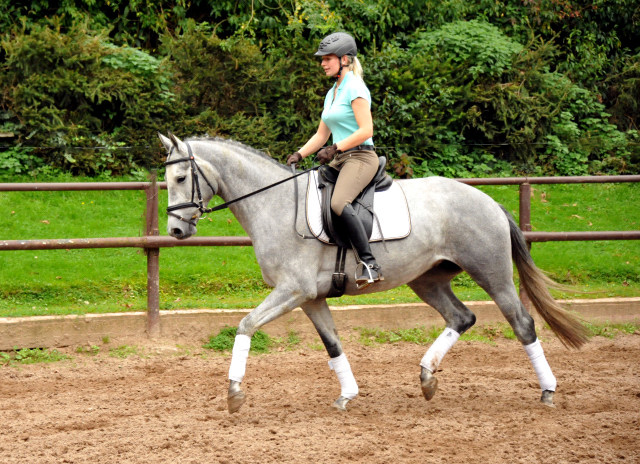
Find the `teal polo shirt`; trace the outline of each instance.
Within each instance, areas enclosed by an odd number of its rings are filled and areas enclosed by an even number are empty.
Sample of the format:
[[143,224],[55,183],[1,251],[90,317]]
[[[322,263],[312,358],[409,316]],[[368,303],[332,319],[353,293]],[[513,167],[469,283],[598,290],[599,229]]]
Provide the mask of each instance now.
[[[359,128],[351,104],[356,98],[363,98],[371,105],[371,97],[370,92],[363,80],[354,75],[350,70],[345,76],[341,84],[338,88],[335,100],[333,99],[335,85],[330,89],[325,98],[324,107],[322,114],[322,121],[328,126],[331,131],[333,139],[333,143],[337,143],[349,136]],[[373,145],[373,141],[371,137],[362,144],[368,144]]]

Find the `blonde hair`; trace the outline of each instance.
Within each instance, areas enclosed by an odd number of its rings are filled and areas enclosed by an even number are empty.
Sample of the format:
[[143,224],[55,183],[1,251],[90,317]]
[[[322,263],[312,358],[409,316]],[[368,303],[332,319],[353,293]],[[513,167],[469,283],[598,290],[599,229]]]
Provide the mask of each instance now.
[[355,75],[361,79],[363,79],[363,69],[361,64],[358,58],[354,56],[346,55],[345,56],[347,57],[348,61],[347,68],[348,70],[353,72]]

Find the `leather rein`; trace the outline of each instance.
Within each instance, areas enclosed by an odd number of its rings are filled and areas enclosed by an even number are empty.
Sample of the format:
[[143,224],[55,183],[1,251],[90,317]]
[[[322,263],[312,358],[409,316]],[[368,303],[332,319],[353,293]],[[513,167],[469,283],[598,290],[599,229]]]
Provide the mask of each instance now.
[[[186,219],[173,211],[188,208],[197,208],[200,213],[200,217],[204,214],[228,208],[232,204],[257,194],[317,169],[321,166],[316,166],[296,174],[292,176],[264,187],[219,205],[212,208],[205,208],[204,201],[201,192],[199,177],[200,174],[215,196],[216,191],[196,162],[189,142],[183,142],[187,145],[188,156],[171,160],[169,159],[175,147],[172,147],[167,156],[167,161],[162,164],[165,166],[185,162],[190,163],[192,177],[191,200],[190,202],[181,203],[167,207],[167,214],[191,225],[195,227],[198,219],[198,215],[194,213],[190,219]],[[296,202],[296,216],[297,214],[297,200]],[[297,190],[297,181],[296,183],[296,192]]]

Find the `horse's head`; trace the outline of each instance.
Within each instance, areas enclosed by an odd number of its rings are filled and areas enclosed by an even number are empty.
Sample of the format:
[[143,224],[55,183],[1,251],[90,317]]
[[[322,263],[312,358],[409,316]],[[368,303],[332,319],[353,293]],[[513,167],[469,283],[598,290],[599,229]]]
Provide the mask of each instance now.
[[198,163],[203,163],[202,159],[194,152],[188,142],[183,142],[169,132],[169,137],[157,134],[167,150],[166,171],[166,178],[169,198],[167,211],[168,215],[167,228],[168,234],[179,239],[184,239],[194,235],[197,231],[196,225],[202,215],[206,210],[206,206],[217,191],[217,184],[214,180],[207,178]]

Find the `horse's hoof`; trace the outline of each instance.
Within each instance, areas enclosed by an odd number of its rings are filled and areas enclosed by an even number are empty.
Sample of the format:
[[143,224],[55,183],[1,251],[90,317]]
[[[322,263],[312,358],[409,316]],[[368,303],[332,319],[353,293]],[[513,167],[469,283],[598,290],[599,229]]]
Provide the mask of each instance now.
[[332,405],[332,407],[341,411],[347,411],[346,404],[350,401],[349,399],[342,396],[340,396]]
[[438,381],[431,371],[427,369],[423,368],[420,377],[421,383],[421,387],[424,398],[428,401],[432,399],[435,394],[437,390]]
[[231,381],[229,388],[227,401],[229,413],[234,413],[238,411],[245,402],[245,394],[240,388],[240,382]]
[[238,411],[245,402],[245,396],[244,392],[240,391],[232,395],[228,396],[227,403],[228,401],[228,407],[229,413],[234,413]]
[[547,390],[543,390],[540,402],[549,407],[555,407],[555,405],[553,402],[554,391]]

